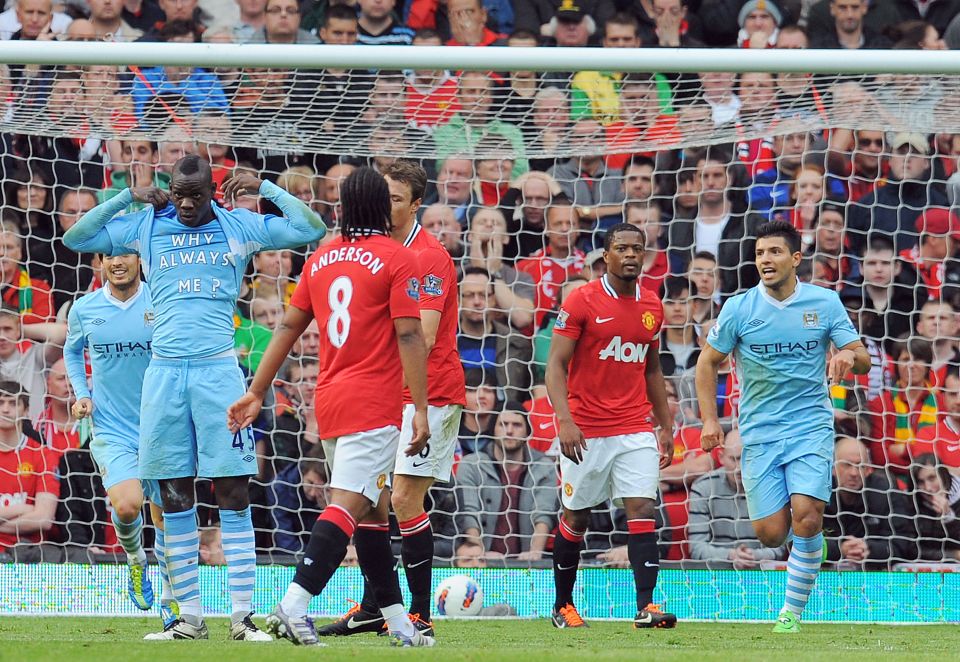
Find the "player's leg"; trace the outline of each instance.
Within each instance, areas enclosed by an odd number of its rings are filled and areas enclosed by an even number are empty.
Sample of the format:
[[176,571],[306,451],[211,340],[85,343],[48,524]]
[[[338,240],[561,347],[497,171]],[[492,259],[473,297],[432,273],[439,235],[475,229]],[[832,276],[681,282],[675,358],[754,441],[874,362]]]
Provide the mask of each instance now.
[[159,505],[161,501],[158,481],[144,481],[143,486],[145,494],[150,501],[151,516],[155,529],[155,540],[154,549],[157,560],[161,578],[160,613],[164,629],[169,629],[179,617],[179,608],[173,597],[173,592],[169,577],[166,556],[165,532],[162,507]]
[[142,543],[143,522],[142,511],[144,498],[139,479],[133,478],[117,483],[106,491],[112,507],[111,519],[119,542],[126,553],[129,571],[128,586],[128,594],[131,600],[140,610],[150,610],[154,600],[153,589],[147,573],[147,559]]

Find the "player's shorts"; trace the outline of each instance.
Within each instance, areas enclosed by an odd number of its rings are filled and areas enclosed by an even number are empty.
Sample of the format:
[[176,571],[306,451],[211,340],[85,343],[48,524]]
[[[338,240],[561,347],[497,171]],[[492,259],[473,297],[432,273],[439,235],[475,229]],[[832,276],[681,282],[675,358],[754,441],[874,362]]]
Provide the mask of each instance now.
[[798,494],[809,496],[825,502],[830,502],[834,445],[834,430],[828,430],[810,437],[802,438],[793,437],[766,442],[745,444],[742,451],[741,470],[750,519],[757,520],[773,515],[790,502],[791,495]]
[[[97,434],[90,444],[90,449],[101,476],[104,489],[108,490],[120,483],[129,480],[139,480],[138,440],[127,438],[121,435]],[[142,480],[141,484],[145,498],[156,505],[161,506],[159,483],[155,480]]]
[[226,411],[229,406],[243,395],[247,389],[235,355],[200,359],[179,359],[153,358],[144,376],[141,411],[140,476],[145,479],[167,479],[197,476],[211,478],[253,475],[257,473],[256,449],[251,428],[233,434],[227,427]]
[[428,406],[428,422],[431,435],[427,445],[418,455],[407,456],[405,452],[413,437],[413,420],[416,407],[412,404],[406,404],[403,411],[403,418],[396,458],[394,473],[400,475],[430,477],[443,482],[450,481],[462,412],[462,405],[448,405],[440,407]]
[[587,448],[579,465],[564,456],[560,457],[561,483],[561,505],[570,510],[590,509],[612,498],[615,506],[621,507],[623,498],[639,498],[656,499],[659,482],[659,451],[655,435],[649,431],[615,436],[586,439]]
[[399,429],[392,425],[321,441],[331,474],[329,484],[331,488],[344,490],[360,494],[376,504],[388,481],[388,476],[394,465],[400,434]]

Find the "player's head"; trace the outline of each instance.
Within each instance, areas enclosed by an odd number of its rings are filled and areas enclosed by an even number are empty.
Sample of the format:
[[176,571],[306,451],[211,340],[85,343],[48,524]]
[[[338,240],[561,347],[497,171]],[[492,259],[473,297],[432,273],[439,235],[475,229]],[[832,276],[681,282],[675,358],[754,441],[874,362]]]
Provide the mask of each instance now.
[[137,253],[127,253],[122,255],[111,256],[101,255],[101,263],[105,279],[110,283],[113,288],[123,291],[136,286],[140,278],[140,259]]
[[604,246],[604,259],[607,269],[607,273],[627,281],[635,281],[641,274],[646,238],[644,232],[639,227],[626,223],[620,223],[609,229],[605,237]]
[[391,222],[396,227],[403,227],[413,220],[422,201],[427,183],[427,176],[425,171],[419,164],[406,160],[398,159],[385,168],[383,175],[387,182],[389,188],[391,200]]
[[20,425],[20,420],[26,416],[29,403],[29,394],[15,381],[0,381],[0,430],[9,430]]
[[190,226],[197,226],[206,222],[213,216],[210,204],[216,189],[209,162],[196,154],[188,154],[174,163],[170,185],[171,199],[181,223]]
[[340,188],[340,198],[341,206],[340,227],[341,235],[349,239],[376,234],[389,235],[392,228],[391,215],[392,209],[390,191],[386,180],[374,168],[362,167],[353,171],[343,181]]
[[18,344],[21,340],[21,319],[20,314],[17,308],[4,303],[0,307],[0,359],[7,359],[18,351]]
[[761,225],[757,230],[755,252],[755,263],[763,283],[768,289],[778,289],[788,282],[795,279],[797,270],[802,258],[800,234],[791,223],[784,221],[771,221]]

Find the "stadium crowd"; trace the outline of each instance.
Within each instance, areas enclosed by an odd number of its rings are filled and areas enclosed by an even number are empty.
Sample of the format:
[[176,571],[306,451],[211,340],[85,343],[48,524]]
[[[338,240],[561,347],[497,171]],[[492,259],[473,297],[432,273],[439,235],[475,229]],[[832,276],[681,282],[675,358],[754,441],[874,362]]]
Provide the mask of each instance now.
[[[169,187],[171,164],[188,152],[209,159],[218,185],[235,170],[269,178],[311,206],[336,230],[340,182],[360,163],[382,168],[412,145],[428,143],[440,160],[423,160],[432,182],[421,208],[421,224],[447,247],[459,270],[459,352],[468,378],[455,480],[430,490],[437,559],[464,567],[537,564],[550,553],[559,507],[555,428],[542,376],[558,307],[572,291],[604,273],[602,239],[605,229],[623,220],[645,229],[647,245],[642,285],[661,293],[666,321],[659,348],[676,426],[674,464],[662,472],[660,526],[663,558],[747,569],[785,559],[785,549],[763,549],[750,527],[740,475],[740,442],[735,428],[738,388],[732,365],[723,366],[717,397],[728,440],[718,452],[701,451],[693,373],[701,344],[726,298],[757,283],[751,234],[766,219],[790,220],[803,234],[802,280],[837,290],[874,360],[871,373],[831,386],[837,432],[835,489],[826,514],[827,559],[839,567],[885,569],[895,563],[960,561],[960,273],[960,135],[800,127],[812,112],[830,128],[829,106],[903,104],[853,84],[835,85],[811,76],[752,73],[671,76],[590,71],[562,74],[426,71],[390,72],[243,70],[0,65],[6,123],[43,115],[58,136],[4,133],[0,142],[3,189],[0,240],[0,560],[103,560],[118,550],[86,428],[70,415],[73,396],[62,361],[67,311],[76,298],[103,285],[98,259],[66,250],[60,238],[83,213],[129,186]],[[47,0],[16,0],[0,17],[0,39],[575,47],[960,48],[960,0],[713,0],[434,0],[333,2],[326,0],[81,0],[63,5]],[[258,550],[281,560],[300,552],[325,498],[326,476],[313,408],[320,331],[314,326],[297,342],[256,429],[259,470],[252,487]],[[245,371],[252,375],[290,299],[308,248],[257,254],[237,307],[235,348]],[[611,505],[594,512],[586,547],[595,563],[627,567],[625,516]],[[278,136],[296,137],[307,117],[329,138],[341,134],[375,154],[369,160],[333,151],[282,152],[271,148]],[[704,148],[676,148],[687,132],[706,129],[770,134]],[[914,113],[934,114],[947,91],[935,84],[900,82]],[[215,507],[202,509],[204,561],[221,563]],[[274,213],[266,201],[249,195],[237,204]],[[636,140],[658,143],[655,151],[629,151]],[[242,132],[258,148],[227,146]],[[577,156],[544,157],[572,145]]]

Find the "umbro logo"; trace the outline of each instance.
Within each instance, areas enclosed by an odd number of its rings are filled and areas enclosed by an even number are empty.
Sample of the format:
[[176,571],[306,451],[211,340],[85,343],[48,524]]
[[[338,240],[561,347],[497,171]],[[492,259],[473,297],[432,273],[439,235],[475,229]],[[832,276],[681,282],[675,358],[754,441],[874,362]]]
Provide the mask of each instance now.
[[764,320],[760,319],[755,319],[746,324],[750,327],[756,328],[764,324]]
[[91,324],[98,326],[103,324],[107,321],[101,318],[97,318],[93,320],[92,319]]

